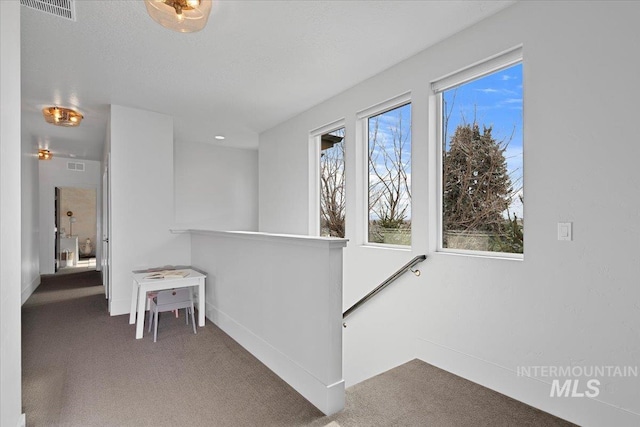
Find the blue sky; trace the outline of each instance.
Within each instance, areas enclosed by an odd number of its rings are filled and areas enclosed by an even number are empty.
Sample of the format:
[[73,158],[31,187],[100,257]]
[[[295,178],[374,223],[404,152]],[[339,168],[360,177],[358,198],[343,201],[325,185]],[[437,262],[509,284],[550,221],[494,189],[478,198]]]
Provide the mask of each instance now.
[[[369,143],[371,143],[373,136],[374,122],[377,117],[378,125],[378,141],[385,147],[385,151],[393,157],[394,147],[394,139],[398,147],[402,146],[404,168],[408,177],[409,187],[411,182],[411,104],[409,103],[404,105],[370,118],[369,121]],[[407,206],[405,214],[405,219],[411,219],[411,203],[408,194],[403,191],[402,196],[403,203]],[[384,156],[379,149],[375,149],[377,160],[377,167],[379,172],[385,171],[384,162]],[[377,181],[370,163],[369,168],[369,175],[370,183]],[[378,219],[376,214],[370,211],[369,216],[371,220]],[[402,143],[396,141],[398,133],[401,133]]]
[[[448,139],[452,136],[457,126],[463,123],[473,123],[475,113],[475,120],[480,126],[493,127],[492,135],[496,141],[507,141],[511,140],[505,153],[509,171],[514,189],[522,187],[523,157],[522,153],[523,139],[522,132],[523,128],[522,77],[522,64],[518,64],[448,90],[443,93],[443,98],[449,108],[453,105],[447,131]],[[523,218],[523,208],[517,199],[511,206],[510,211]],[[450,141],[446,141],[447,148]]]

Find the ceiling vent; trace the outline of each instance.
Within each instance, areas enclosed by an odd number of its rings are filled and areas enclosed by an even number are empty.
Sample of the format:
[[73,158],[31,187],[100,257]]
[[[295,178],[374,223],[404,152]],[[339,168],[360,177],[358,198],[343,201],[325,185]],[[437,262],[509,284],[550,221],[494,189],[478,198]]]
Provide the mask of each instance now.
[[20,0],[20,4],[29,8],[41,11],[48,14],[74,21],[76,21],[75,6],[75,0]]
[[70,170],[82,172],[86,171],[85,170],[85,165],[84,163],[76,162],[67,162],[67,169]]

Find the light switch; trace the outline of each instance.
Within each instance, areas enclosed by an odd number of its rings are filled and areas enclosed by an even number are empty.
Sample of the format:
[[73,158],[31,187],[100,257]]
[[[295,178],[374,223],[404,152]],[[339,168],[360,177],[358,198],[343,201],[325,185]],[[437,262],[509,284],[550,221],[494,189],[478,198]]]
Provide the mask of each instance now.
[[568,222],[564,223],[558,223],[558,240],[563,241],[571,241],[572,239],[572,224],[571,222]]

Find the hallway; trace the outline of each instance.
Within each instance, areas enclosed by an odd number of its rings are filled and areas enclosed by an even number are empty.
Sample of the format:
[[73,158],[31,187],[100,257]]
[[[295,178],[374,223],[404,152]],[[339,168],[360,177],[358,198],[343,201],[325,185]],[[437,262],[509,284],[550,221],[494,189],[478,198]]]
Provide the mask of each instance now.
[[96,257],[90,257],[88,258],[80,258],[75,265],[60,267],[56,273],[56,275],[69,274],[73,274],[77,273],[82,272],[96,271]]
[[210,322],[195,335],[184,322],[184,312],[179,319],[165,313],[159,323],[158,343],[153,343],[152,334],[145,333],[143,340],[134,340],[134,326],[128,324],[128,316],[109,317],[98,271],[67,275],[43,277],[42,284],[23,306],[23,411],[27,414],[27,426],[124,426],[163,425],[238,426],[252,425],[299,426],[323,417],[320,412],[251,355]]
[[153,344],[152,335],[147,333],[142,340],[134,340],[134,326],[128,324],[128,316],[109,317],[99,272],[91,271],[68,275],[43,277],[42,284],[23,306],[23,406],[28,426],[163,426],[178,425],[201,426],[306,426],[313,427],[414,426],[567,426],[571,424],[416,359],[347,389],[345,410],[330,417],[325,416],[255,358],[209,321],[194,335],[184,321],[166,313],[160,322],[158,342]]

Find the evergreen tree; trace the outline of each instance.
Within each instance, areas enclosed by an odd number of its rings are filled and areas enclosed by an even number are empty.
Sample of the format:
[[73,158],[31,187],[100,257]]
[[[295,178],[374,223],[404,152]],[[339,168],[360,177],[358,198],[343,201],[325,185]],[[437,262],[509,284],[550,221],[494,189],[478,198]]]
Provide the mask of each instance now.
[[[451,139],[448,150],[444,152],[443,165],[443,209],[444,231],[471,232],[483,232],[492,235],[496,249],[506,247],[501,240],[517,240],[517,233],[522,234],[516,219],[506,218],[504,215],[512,201],[513,190],[504,153],[506,145],[495,140],[491,135],[492,127],[484,127],[481,133],[478,123],[458,125]],[[521,236],[520,239],[520,249],[511,244],[516,247],[508,252],[521,252]]]

